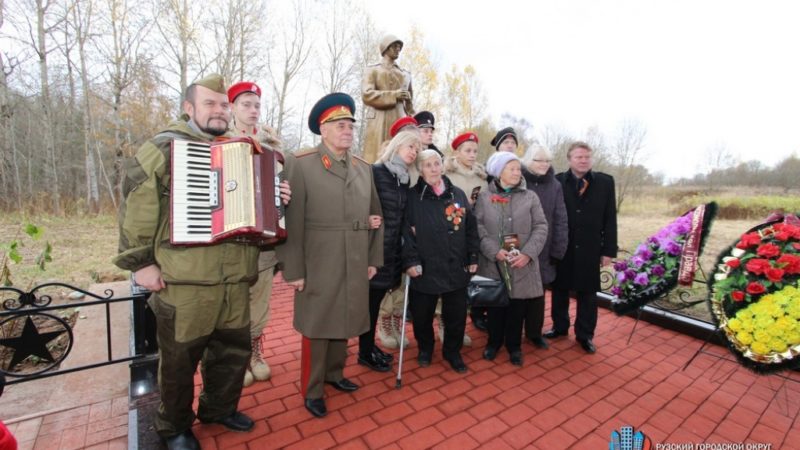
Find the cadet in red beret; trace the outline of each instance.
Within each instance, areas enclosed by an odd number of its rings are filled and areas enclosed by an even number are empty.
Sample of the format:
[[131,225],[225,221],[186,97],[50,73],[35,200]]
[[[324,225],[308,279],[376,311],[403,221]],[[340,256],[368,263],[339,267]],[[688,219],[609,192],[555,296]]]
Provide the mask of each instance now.
[[476,134],[471,132],[467,132],[457,136],[452,142],[451,145],[454,150],[458,150],[458,147],[465,142],[471,141],[475,143],[476,147],[479,142],[478,138]]
[[407,127],[412,127],[417,128],[418,124],[414,117],[406,116],[398,119],[393,123],[390,129],[390,136],[393,138],[402,130]]
[[260,107],[261,89],[255,82],[242,81],[233,85],[228,89],[227,93],[229,101],[232,105],[233,124],[233,128],[237,134],[247,136],[255,136],[258,131],[257,124],[260,117]]
[[[250,333],[252,353],[244,377],[243,386],[248,387],[255,381],[267,381],[271,376],[271,369],[262,354],[262,344],[265,336],[264,331],[268,323],[270,315],[270,299],[272,291],[273,277],[277,261],[274,250],[270,249],[260,252],[258,262],[258,280],[249,288],[250,300]],[[263,146],[279,151],[282,146],[275,130],[264,124],[259,131],[258,122],[260,118],[261,98],[261,89],[255,82],[243,81],[234,84],[228,89],[227,94],[231,106],[233,119],[230,125],[235,135],[255,137]],[[288,183],[283,187],[288,190]]]
[[[457,136],[451,143],[453,150],[452,155],[446,158],[444,166],[446,176],[458,187],[466,193],[469,199],[470,205],[474,205],[480,191],[488,189],[487,174],[483,165],[477,161],[478,147],[479,140],[477,135],[470,131]],[[474,326],[483,331],[487,330],[486,308],[472,308],[470,313]],[[465,345],[470,345],[466,343],[469,336],[465,335]]]

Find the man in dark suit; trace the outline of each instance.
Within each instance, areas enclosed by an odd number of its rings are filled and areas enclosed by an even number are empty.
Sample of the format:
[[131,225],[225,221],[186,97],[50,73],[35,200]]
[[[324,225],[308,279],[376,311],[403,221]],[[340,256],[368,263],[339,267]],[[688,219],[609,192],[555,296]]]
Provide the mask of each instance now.
[[569,148],[567,154],[569,170],[555,176],[562,184],[568,219],[569,238],[567,252],[559,267],[552,295],[551,315],[553,322],[553,329],[544,334],[546,338],[554,338],[567,335],[570,323],[569,310],[569,292],[573,291],[577,299],[577,315],[574,327],[577,341],[587,353],[594,353],[596,349],[593,341],[597,320],[597,293],[600,289],[600,268],[611,263],[617,252],[617,228],[614,179],[610,175],[592,171],[592,149],[586,142],[575,142]]

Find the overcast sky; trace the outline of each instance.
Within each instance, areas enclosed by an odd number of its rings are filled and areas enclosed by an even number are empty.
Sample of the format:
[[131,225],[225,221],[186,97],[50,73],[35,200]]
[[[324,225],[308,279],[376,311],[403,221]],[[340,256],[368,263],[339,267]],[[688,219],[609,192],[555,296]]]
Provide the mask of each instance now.
[[413,23],[425,33],[427,44],[445,70],[453,63],[476,67],[490,103],[490,113],[498,127],[501,113],[507,112],[527,118],[537,127],[554,124],[579,136],[589,126],[596,125],[607,135],[612,133],[623,119],[638,119],[647,127],[647,166],[673,179],[705,170],[707,148],[723,145],[740,160],[759,159],[769,166],[794,153],[800,155],[800,25],[800,1],[656,1],[648,0],[458,1],[406,0],[402,2],[372,1],[365,2],[380,29],[404,38]]

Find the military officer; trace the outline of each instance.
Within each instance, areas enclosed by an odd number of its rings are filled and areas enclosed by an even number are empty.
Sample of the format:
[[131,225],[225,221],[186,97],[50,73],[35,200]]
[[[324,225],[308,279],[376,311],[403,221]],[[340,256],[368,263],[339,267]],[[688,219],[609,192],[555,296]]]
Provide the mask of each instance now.
[[321,98],[311,110],[308,122],[311,131],[321,136],[321,142],[316,148],[288,155],[286,161],[286,173],[292,188],[293,204],[287,209],[286,220],[288,240],[277,248],[279,260],[284,264],[284,277],[295,290],[293,326],[302,334],[301,388],[307,410],[316,417],[326,416],[327,412],[323,396],[326,383],[341,391],[352,392],[359,387],[343,376],[343,370],[347,353],[347,339],[369,331],[368,281],[383,263],[383,233],[381,228],[371,229],[370,216],[381,215],[380,203],[374,183],[370,164],[350,153],[353,140],[355,103],[348,94],[334,93]]
[[193,83],[186,89],[182,106],[184,114],[139,148],[134,158],[127,162],[124,186],[125,201],[120,212],[120,252],[113,262],[120,268],[134,272],[136,282],[154,293],[148,301],[156,316],[159,351],[159,387],[161,399],[154,427],[170,449],[197,449],[199,445],[190,428],[196,416],[192,408],[195,370],[202,359],[203,390],[200,394],[197,415],[201,422],[219,423],[231,430],[248,432],[255,425],[251,419],[237,410],[244,374],[250,354],[248,292],[249,284],[256,279],[258,250],[255,246],[232,242],[206,246],[182,247],[170,245],[170,187],[171,161],[170,144],[175,139],[208,142],[228,134],[230,112],[225,83],[221,75],[210,75]]
[[382,59],[380,63],[367,67],[362,82],[362,98],[365,106],[366,130],[363,147],[364,159],[371,163],[375,162],[380,154],[381,144],[390,137],[389,132],[391,126],[397,119],[414,114],[412,103],[413,92],[410,73],[398,66],[396,62],[403,47],[403,42],[392,34],[382,37],[379,47]]
[[[258,260],[258,281],[250,287],[250,310],[251,324],[250,333],[252,353],[244,377],[244,387],[250,386],[254,381],[264,381],[270,378],[271,370],[262,353],[263,332],[270,318],[270,299],[272,288],[274,271],[277,264],[277,260],[274,249],[270,247],[261,250]],[[263,125],[259,131],[258,124],[261,109],[261,89],[255,82],[243,81],[234,84],[227,90],[228,99],[232,106],[233,119],[231,128],[234,134],[253,137],[259,140],[261,145],[280,152],[281,143],[276,134],[269,126]]]

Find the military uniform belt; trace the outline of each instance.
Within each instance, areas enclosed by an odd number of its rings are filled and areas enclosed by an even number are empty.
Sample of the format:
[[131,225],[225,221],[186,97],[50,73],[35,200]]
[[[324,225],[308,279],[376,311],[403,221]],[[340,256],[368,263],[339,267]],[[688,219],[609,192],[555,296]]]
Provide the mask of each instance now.
[[311,230],[334,231],[358,231],[362,230],[366,231],[370,229],[368,224],[358,220],[355,220],[351,222],[321,222],[309,221],[305,222],[306,229]]

